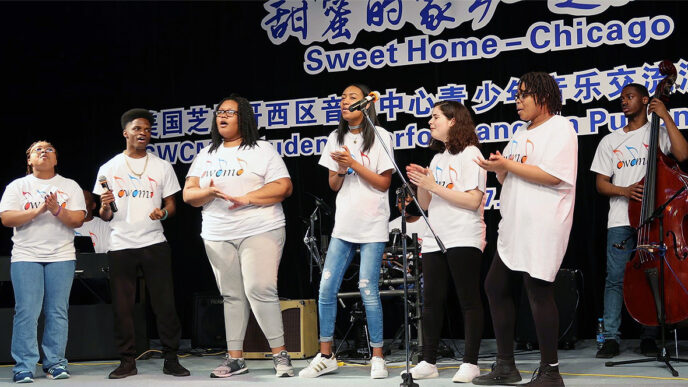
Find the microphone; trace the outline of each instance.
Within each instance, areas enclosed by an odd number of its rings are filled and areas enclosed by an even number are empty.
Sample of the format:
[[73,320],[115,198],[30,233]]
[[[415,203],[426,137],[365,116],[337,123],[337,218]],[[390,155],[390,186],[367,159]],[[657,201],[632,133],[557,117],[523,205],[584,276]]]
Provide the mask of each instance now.
[[376,102],[379,98],[379,93],[375,92],[371,92],[366,96],[362,99],[354,103],[347,108],[351,112],[360,110],[364,109],[366,105],[370,102]]
[[309,192],[305,192],[307,194],[313,198],[317,207],[320,207],[325,215],[330,215],[333,211],[332,209],[324,200]]
[[[105,176],[101,175],[100,177],[99,175],[98,181],[103,189],[108,190],[106,191],[111,191],[111,190],[107,181],[107,179]],[[114,201],[110,203],[110,207],[113,213],[118,211],[118,209]]]

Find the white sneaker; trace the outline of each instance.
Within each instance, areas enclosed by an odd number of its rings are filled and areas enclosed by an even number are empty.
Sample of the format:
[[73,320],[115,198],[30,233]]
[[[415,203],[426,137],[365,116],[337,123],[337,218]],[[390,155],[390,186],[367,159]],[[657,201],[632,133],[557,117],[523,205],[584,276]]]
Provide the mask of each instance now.
[[[422,361],[410,369],[410,372],[413,378],[418,380],[421,379],[437,378],[439,375],[436,365],[429,363],[425,361]],[[400,374],[406,373],[406,369]]]
[[333,355],[330,359],[323,357],[321,353],[318,353],[306,368],[302,369],[299,373],[300,377],[310,378],[314,378],[333,371],[337,370],[338,367],[337,360]]
[[453,382],[462,383],[468,383],[472,381],[472,380],[480,375],[480,370],[478,366],[470,363],[463,363],[452,379]]
[[382,379],[388,377],[388,372],[385,360],[381,357],[375,356],[371,358],[371,379]]

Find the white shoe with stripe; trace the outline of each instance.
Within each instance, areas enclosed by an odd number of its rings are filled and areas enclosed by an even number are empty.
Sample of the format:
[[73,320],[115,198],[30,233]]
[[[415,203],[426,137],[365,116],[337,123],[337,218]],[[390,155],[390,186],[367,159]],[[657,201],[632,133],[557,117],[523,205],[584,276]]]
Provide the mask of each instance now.
[[302,369],[299,373],[300,377],[310,378],[314,378],[334,371],[338,369],[337,359],[333,356],[329,359],[322,356],[322,354],[318,353],[306,368]]

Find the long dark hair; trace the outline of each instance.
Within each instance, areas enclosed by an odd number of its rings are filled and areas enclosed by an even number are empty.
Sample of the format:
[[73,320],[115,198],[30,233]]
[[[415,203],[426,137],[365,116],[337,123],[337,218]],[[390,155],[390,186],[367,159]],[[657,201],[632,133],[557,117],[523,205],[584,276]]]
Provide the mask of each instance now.
[[530,72],[523,75],[520,79],[518,84],[519,90],[522,84],[525,84],[525,91],[532,94],[537,106],[545,106],[550,114],[554,115],[560,113],[562,109],[562,99],[561,92],[557,83],[552,76],[544,72]]
[[461,152],[467,147],[472,145],[478,147],[479,145],[479,140],[475,131],[475,127],[469,111],[465,106],[458,102],[449,100],[436,102],[433,107],[438,107],[442,113],[448,120],[455,119],[455,123],[449,128],[448,137],[446,143],[433,138],[430,144],[430,148],[439,152],[443,152],[447,150],[453,155]]
[[[259,135],[253,110],[248,100],[234,93],[233,93],[228,97],[223,98],[217,105],[218,109],[226,100],[231,100],[236,102],[238,106],[238,127],[242,141],[240,147],[254,147],[259,139]],[[215,117],[213,117],[211,128],[211,145],[208,152],[214,152],[224,141],[217,127],[217,121]]]
[[[361,124],[361,131],[363,139],[362,150],[363,152],[367,152],[372,146],[375,140],[375,128],[371,126],[369,122],[364,118]],[[343,146],[344,136],[349,130],[347,121],[341,117],[337,129],[337,141],[339,146]],[[368,115],[375,126],[380,126],[375,108],[375,104],[371,102],[366,109]],[[351,84],[346,88],[353,86],[359,88],[364,96],[370,94],[371,90],[368,86],[361,84]]]
[[[54,145],[48,141],[46,140],[38,140],[31,144],[29,147],[26,151],[27,166],[26,175],[29,175],[33,173],[33,168],[32,166],[28,164],[32,151],[32,150],[36,144],[40,143],[45,143],[47,144],[54,149],[55,149],[55,156],[57,160],[58,153]],[[57,166],[54,167],[54,172],[57,173]]]

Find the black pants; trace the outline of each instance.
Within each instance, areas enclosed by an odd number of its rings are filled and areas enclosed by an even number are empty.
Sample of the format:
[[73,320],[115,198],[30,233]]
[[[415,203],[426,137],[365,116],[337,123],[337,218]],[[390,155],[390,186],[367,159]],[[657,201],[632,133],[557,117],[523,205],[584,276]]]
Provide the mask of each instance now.
[[498,253],[496,253],[486,279],[485,288],[489,302],[498,350],[497,357],[503,360],[512,360],[514,356],[514,342],[516,311],[513,289],[522,281],[527,293],[535,324],[536,332],[541,354],[541,363],[554,364],[558,362],[557,351],[559,324],[559,316],[554,297],[554,283],[534,278],[527,273],[510,270],[502,261]]
[[484,312],[480,292],[480,283],[481,251],[473,247],[455,247],[447,250],[446,255],[439,252],[423,253],[424,294],[423,317],[423,360],[435,365],[437,348],[442,328],[446,303],[448,279],[452,278],[461,307],[464,321],[465,346],[463,362],[477,365],[480,343],[483,331]]
[[165,359],[176,358],[181,334],[181,326],[175,308],[171,267],[171,251],[166,241],[158,244],[136,249],[127,249],[108,252],[115,330],[115,342],[122,358],[132,358],[136,356],[135,344],[134,313],[137,273],[138,266],[142,269],[149,293],[152,309],[155,315],[159,334]]

